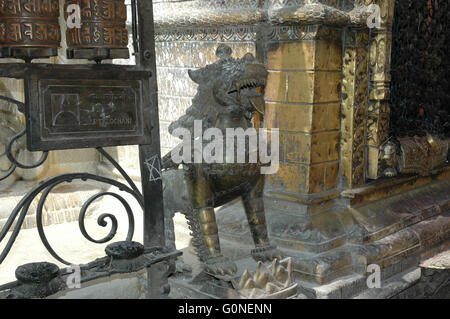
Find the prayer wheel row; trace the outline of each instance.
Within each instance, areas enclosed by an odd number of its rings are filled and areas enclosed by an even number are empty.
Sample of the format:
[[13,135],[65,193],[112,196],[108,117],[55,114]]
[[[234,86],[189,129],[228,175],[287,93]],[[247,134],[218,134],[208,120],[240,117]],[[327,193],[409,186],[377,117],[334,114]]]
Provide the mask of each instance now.
[[67,58],[71,58],[97,60],[119,58],[129,58],[128,43],[128,32],[126,28],[127,10],[123,0],[66,0],[64,7],[64,21],[60,22],[60,9],[59,0],[0,0],[0,57],[18,58],[27,60],[57,56],[61,41],[61,28],[60,23],[64,23],[66,27]]

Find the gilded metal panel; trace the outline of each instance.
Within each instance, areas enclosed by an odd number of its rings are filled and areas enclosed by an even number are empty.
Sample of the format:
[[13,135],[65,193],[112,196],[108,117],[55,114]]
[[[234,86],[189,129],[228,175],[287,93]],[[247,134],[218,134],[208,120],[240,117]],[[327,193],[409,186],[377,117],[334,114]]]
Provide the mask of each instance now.
[[345,178],[347,186],[351,188],[363,185],[366,178],[366,173],[365,138],[367,121],[366,118],[368,94],[368,32],[364,30],[359,30],[351,29],[346,33],[343,62],[342,99],[341,141],[341,162],[342,174]]
[[381,27],[377,29],[371,29],[370,33],[369,48],[369,74],[370,78],[369,89],[369,100],[367,118],[367,133],[368,155],[367,174],[368,178],[373,179],[379,178],[381,174],[379,162],[381,157],[380,153],[382,145],[388,140],[388,136],[390,115],[390,84],[391,78],[390,74],[391,64],[392,32],[392,27],[394,15],[394,8],[395,0],[375,0],[371,3],[379,4],[381,11]]

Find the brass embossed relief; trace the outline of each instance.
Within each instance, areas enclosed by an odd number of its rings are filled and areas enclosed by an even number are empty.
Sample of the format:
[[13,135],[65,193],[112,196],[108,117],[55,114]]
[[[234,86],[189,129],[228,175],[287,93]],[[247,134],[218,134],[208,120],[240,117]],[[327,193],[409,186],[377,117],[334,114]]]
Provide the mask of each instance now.
[[383,176],[392,177],[398,174],[417,174],[423,176],[427,176],[432,175],[433,171],[443,167],[446,163],[450,144],[448,139],[442,139],[428,134],[427,136],[423,137],[418,136],[398,138],[398,148],[393,142],[388,142],[384,147],[382,153],[382,158]]
[[360,186],[365,183],[366,159],[366,152],[365,137],[367,124],[366,115],[367,111],[368,85],[368,32],[363,30],[351,30],[346,33],[343,62],[342,99],[342,121],[341,125],[342,129],[341,144],[341,162],[343,175],[346,179],[348,187]]
[[[129,58],[128,46],[128,32],[126,28],[127,12],[124,0],[67,0],[65,6],[65,17],[68,18],[67,7],[74,4],[79,5],[81,9],[81,28],[68,28],[66,32],[66,38],[68,49],[68,58],[75,58],[103,59],[108,58]],[[102,54],[97,50],[105,49],[114,50]]]
[[368,161],[367,166],[367,177],[370,179],[376,179],[380,177],[382,173],[382,169],[380,168],[381,152],[382,147],[388,142],[390,111],[390,87],[391,77],[390,73],[391,65],[392,28],[394,13],[394,6],[395,0],[376,0],[371,2],[378,5],[380,8],[381,27],[370,29],[369,50],[369,97],[367,117],[367,157]]
[[[58,19],[60,11],[58,0],[0,0],[0,48],[2,48],[0,57],[18,57],[47,56],[56,55],[56,48],[60,46],[61,34]],[[54,48],[55,50],[51,51],[44,51],[40,54],[35,51],[29,51],[25,53],[12,53],[5,49],[35,49],[37,48]]]

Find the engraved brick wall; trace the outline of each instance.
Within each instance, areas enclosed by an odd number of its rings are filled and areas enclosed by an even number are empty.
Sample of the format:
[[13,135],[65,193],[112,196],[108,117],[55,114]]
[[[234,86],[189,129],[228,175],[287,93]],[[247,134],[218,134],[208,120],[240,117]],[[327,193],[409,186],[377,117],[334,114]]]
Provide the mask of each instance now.
[[236,36],[236,29],[225,28],[221,29],[205,28],[207,29],[191,29],[179,31],[175,30],[167,31],[157,31],[156,38],[156,57],[158,84],[158,91],[162,154],[164,155],[181,141],[170,135],[168,131],[168,126],[182,115],[191,104],[192,99],[196,93],[197,85],[188,76],[188,69],[196,69],[217,61],[215,52],[219,44],[228,44],[233,50],[233,56],[241,58],[247,51],[256,55],[255,42],[249,39],[254,38],[254,32],[247,27],[242,39]]

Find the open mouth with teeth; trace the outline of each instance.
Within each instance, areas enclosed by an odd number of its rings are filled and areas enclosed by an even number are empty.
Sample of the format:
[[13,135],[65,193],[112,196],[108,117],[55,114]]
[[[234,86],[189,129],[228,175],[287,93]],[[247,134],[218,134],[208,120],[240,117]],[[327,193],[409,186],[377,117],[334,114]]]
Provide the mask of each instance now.
[[228,92],[230,94],[237,93],[237,100],[240,101],[242,96],[246,96],[251,104],[258,113],[264,115],[265,107],[265,103],[264,98],[262,94],[266,85],[266,79],[261,79],[247,78],[245,79],[240,79],[235,82],[235,89]]

